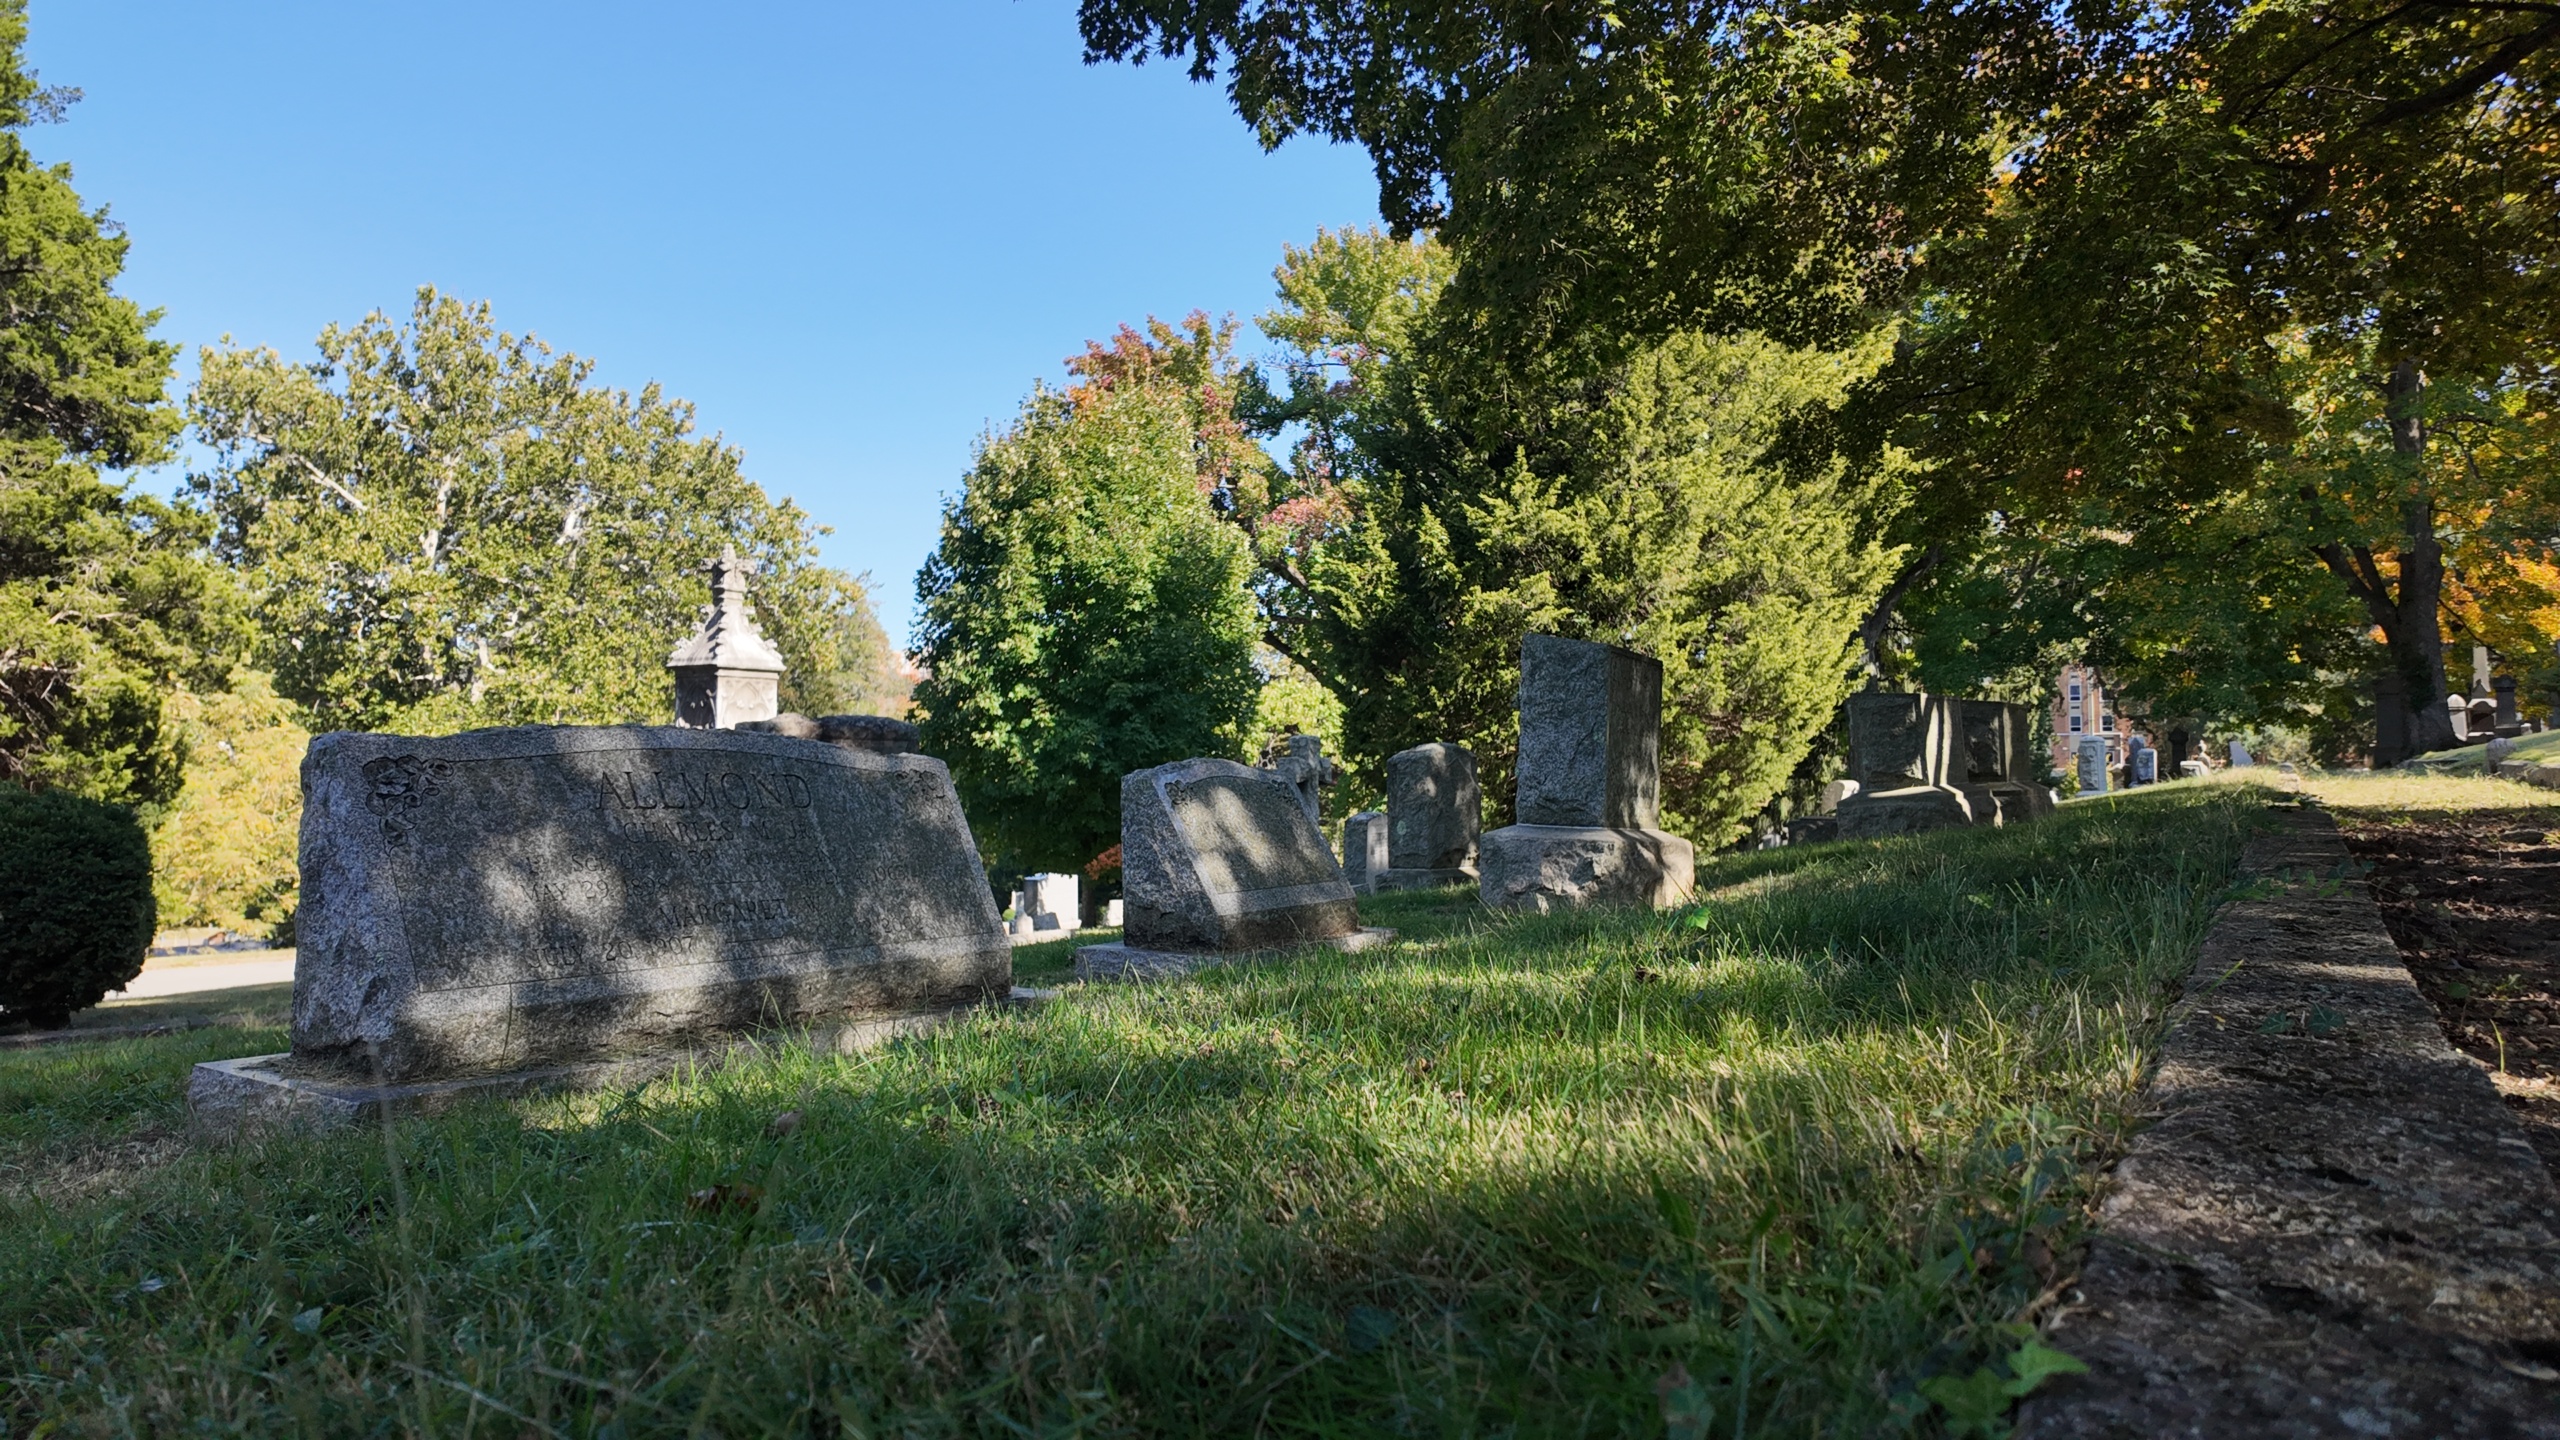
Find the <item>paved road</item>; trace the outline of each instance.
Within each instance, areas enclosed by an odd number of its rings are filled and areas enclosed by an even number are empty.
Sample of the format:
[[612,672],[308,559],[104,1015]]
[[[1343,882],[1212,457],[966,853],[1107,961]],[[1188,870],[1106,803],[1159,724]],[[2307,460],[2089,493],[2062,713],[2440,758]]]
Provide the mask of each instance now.
[[288,951],[249,952],[257,957],[212,964],[150,965],[123,990],[111,994],[110,999],[145,999],[291,982],[294,972],[294,952]]

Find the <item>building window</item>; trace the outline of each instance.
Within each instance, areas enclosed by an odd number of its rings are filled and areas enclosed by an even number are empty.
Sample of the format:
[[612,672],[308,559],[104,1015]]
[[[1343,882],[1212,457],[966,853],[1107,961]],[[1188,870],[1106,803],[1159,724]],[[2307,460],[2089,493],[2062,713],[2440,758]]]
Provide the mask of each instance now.
[[2102,718],[2102,728],[2105,732],[2112,733],[2117,729],[2116,717],[2112,715],[2107,715]]
[[2076,708],[2068,716],[2069,726],[2069,731],[2074,734],[2082,732],[2084,728],[2083,717]]
[[2075,680],[2069,686],[2069,703],[2075,710],[2083,703],[2083,691],[2081,683]]

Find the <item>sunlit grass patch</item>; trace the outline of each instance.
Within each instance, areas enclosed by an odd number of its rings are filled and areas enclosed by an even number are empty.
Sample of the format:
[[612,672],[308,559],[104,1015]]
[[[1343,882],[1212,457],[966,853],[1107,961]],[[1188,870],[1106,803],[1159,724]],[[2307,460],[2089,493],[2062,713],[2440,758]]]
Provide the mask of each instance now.
[[2119,1147],[2160,1018],[2264,801],[2245,786],[2185,786],[2079,807],[2038,826],[1715,859],[1702,867],[1703,905],[1674,914],[1485,915],[1456,893],[1364,901],[1364,918],[1407,934],[1396,949],[1239,963],[1163,986],[1065,986],[1060,1000],[857,1057],[786,1053],[624,1092],[495,1105],[380,1132],[194,1150],[111,1199],[0,1201],[0,1331],[11,1348],[11,1424],[54,1416],[67,1434],[139,1431],[621,1434],[1358,1433],[1662,1433],[1663,1387],[1725,1434],[1866,1434],[1939,1424],[1924,1385],[1967,1378],[2020,1343],[2008,1326],[2061,1276],[2096,1167]]

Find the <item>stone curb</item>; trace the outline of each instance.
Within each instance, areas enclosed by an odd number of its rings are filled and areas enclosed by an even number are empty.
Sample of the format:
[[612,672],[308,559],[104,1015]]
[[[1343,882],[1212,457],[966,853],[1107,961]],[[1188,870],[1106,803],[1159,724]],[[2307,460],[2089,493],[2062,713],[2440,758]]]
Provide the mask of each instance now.
[[2308,809],[2249,843],[2243,869],[2257,884],[2223,909],[2203,944],[2144,1099],[2151,1122],[2117,1168],[2077,1290],[2047,1324],[2050,1342],[2087,1362],[2090,1374],[2057,1380],[2019,1410],[2019,1437],[2560,1436],[2560,1194],[2481,1068],[2446,1044],[2328,815]]

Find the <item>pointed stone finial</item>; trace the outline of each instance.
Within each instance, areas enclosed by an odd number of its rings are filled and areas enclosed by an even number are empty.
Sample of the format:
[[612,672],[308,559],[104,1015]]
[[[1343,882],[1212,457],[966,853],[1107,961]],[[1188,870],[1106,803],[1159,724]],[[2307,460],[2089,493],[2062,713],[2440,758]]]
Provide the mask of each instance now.
[[713,601],[708,614],[694,634],[671,653],[668,663],[676,685],[676,725],[694,728],[733,728],[741,722],[772,719],[778,712],[778,682],[787,667],[779,652],[759,631],[748,606],[746,568],[732,544],[726,544],[712,572]]

